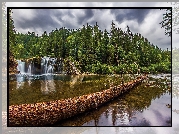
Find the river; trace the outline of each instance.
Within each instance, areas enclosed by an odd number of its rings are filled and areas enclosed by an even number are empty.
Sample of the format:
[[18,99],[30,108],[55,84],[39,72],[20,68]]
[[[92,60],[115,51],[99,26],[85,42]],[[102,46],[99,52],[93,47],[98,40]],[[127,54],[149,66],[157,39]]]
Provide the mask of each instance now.
[[[159,74],[157,75],[149,75],[149,80],[146,81],[139,86],[111,101],[98,108],[56,123],[52,126],[171,126],[171,114],[172,110],[171,105],[171,74]],[[136,78],[136,76],[132,75],[125,75],[122,77],[118,75],[79,75],[75,76],[63,75],[35,75],[31,76],[23,75],[15,75],[9,77],[9,105],[16,104],[31,103],[61,99],[87,94],[103,90],[115,85],[121,84],[122,81],[126,82]]]

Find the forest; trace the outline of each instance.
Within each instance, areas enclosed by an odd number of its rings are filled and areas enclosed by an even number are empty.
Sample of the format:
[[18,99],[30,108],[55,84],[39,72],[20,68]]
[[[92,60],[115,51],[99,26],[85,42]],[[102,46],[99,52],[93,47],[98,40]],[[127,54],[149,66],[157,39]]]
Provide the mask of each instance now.
[[141,73],[171,73],[171,51],[167,49],[168,50],[163,50],[156,45],[151,44],[148,39],[144,37],[139,33],[133,33],[127,25],[127,31],[124,31],[120,28],[116,27],[113,21],[112,22],[110,31],[104,30],[105,31],[100,30],[97,21],[94,26],[89,25],[88,23],[82,27],[78,29],[68,29],[64,27],[52,30],[48,35],[46,31],[41,35],[39,35],[34,32],[29,32],[25,34],[20,33],[13,30],[14,28],[13,21],[11,16],[9,16],[9,35],[10,53],[12,53],[15,59],[20,59],[22,60],[32,58],[40,58],[46,56],[52,57],[61,58],[65,60],[69,60],[74,63],[77,68],[82,72],[85,72],[99,74],[111,74],[132,73],[136,73],[140,70]]

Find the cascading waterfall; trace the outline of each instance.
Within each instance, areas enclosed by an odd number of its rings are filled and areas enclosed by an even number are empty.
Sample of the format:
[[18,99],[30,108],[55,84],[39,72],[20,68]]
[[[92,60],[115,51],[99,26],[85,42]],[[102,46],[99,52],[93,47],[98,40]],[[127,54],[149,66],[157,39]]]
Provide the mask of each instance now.
[[41,74],[45,74],[46,72],[47,65],[46,62],[46,58],[44,56],[41,60]]
[[17,60],[18,62],[17,70],[20,71],[21,74],[25,74],[26,73],[25,70],[25,62],[21,61],[22,60]]
[[54,66],[56,63],[56,58],[50,58],[49,63],[50,61],[48,68],[47,67],[47,72],[45,73],[54,73]]
[[[20,74],[25,74],[29,75],[36,74],[46,74],[44,75],[49,74],[58,73],[60,74],[64,72],[63,69],[63,62],[61,58],[60,59],[57,63],[57,58],[43,57],[41,58],[41,62],[38,64],[33,61],[33,60],[29,63],[30,62],[26,61],[17,60],[18,62],[17,70],[20,71]],[[56,69],[55,67],[56,65]],[[39,70],[40,68],[40,72]]]
[[32,64],[33,63],[30,63],[28,69],[27,74],[31,75],[32,71],[31,72]]
[[45,74],[47,74],[49,65],[48,66],[50,57],[44,57],[45,59],[45,63],[46,61],[45,66]]
[[53,68],[51,64],[50,64],[47,69],[47,73],[46,71],[47,74],[52,73],[53,73]]

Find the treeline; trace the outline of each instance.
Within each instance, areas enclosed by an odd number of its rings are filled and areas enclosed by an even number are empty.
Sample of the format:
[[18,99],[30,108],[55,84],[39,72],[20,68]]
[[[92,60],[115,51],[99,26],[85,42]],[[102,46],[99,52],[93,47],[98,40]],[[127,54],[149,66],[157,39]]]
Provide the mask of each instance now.
[[48,35],[46,31],[40,36],[37,34],[28,32],[27,34],[17,33],[15,34],[15,38],[14,44],[10,46],[16,59],[26,59],[34,57],[40,57],[47,56],[68,59],[75,63],[78,68],[83,72],[96,73],[101,74],[124,73],[137,73],[139,68],[141,72],[160,73],[171,73],[171,51],[167,50],[162,50],[156,46],[152,44],[145,38],[138,33],[134,34],[130,31],[128,26],[126,32],[119,28],[116,28],[114,23],[112,21],[110,33],[107,30],[101,31],[96,21],[96,25],[92,26],[88,24],[78,29],[67,29],[64,27],[54,30],[53,30]]

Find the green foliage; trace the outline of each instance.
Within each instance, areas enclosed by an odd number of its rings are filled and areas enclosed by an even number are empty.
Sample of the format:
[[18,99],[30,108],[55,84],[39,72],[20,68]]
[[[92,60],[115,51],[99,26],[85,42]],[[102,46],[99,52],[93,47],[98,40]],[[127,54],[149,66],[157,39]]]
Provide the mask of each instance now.
[[170,69],[169,71],[168,68],[171,68],[171,63],[167,62],[168,63],[162,62],[160,63],[159,63],[157,68],[155,69],[159,72],[170,73]]
[[85,72],[101,74],[110,74],[115,73],[119,74],[124,73],[136,73],[140,67],[142,72],[163,72],[161,71],[169,72],[171,67],[168,65],[171,60],[171,52],[162,50],[157,47],[153,45],[145,38],[139,34],[133,34],[128,27],[127,32],[115,27],[115,25],[112,21],[110,33],[106,30],[100,30],[98,24],[91,26],[88,24],[80,29],[67,29],[63,27],[59,29],[53,30],[48,35],[46,31],[40,36],[35,34],[34,32],[25,34],[19,33],[15,33],[15,42],[11,45],[16,59],[24,59],[41,56],[60,57],[63,59],[69,60],[78,66],[81,72]]
[[96,64],[88,65],[88,71],[96,74],[112,74],[113,72],[113,67],[106,64],[102,64],[99,62]]
[[141,67],[141,73],[149,73],[149,68],[145,67]]

